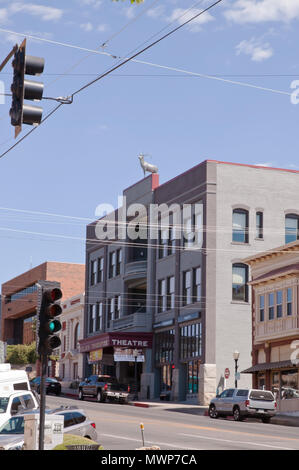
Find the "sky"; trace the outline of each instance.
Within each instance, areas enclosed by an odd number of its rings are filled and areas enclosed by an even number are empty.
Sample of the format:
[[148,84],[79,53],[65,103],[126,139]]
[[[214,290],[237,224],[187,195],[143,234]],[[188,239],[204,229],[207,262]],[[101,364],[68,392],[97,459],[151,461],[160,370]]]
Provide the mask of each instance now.
[[[22,142],[0,159],[0,284],[45,261],[85,263],[85,225],[94,220],[97,206],[106,202],[117,208],[117,199],[124,189],[144,177],[137,155],[144,153],[148,161],[158,166],[161,184],[207,159],[299,169],[298,154],[299,90],[299,0],[225,0],[210,10],[114,72],[75,95],[73,103],[64,105]],[[44,96],[54,98],[69,95],[119,63],[118,57],[128,57],[207,7],[214,0],[146,0],[140,5],[131,5],[129,1],[93,0],[28,1],[0,0],[0,63],[15,45],[27,37],[27,54],[45,58],[45,69],[42,75],[32,79],[45,82]],[[16,142],[9,117],[10,99],[0,94],[0,155]],[[0,92],[9,93],[13,70],[10,61],[0,74]],[[44,117],[58,104],[54,100],[42,100]],[[24,125],[20,138],[32,128]]]

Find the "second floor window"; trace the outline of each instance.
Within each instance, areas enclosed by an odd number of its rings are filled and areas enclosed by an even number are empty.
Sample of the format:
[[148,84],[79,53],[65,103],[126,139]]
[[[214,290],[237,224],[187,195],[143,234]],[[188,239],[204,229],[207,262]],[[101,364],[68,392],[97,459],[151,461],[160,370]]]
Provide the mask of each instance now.
[[90,305],[89,318],[89,333],[92,333],[96,331],[96,305],[94,304],[92,305]]
[[243,209],[234,209],[233,212],[233,216],[232,237],[232,241],[235,242],[244,243],[248,243],[248,219],[249,219],[248,215],[248,211]]
[[174,308],[175,306],[175,280],[174,276],[172,276],[167,278],[167,309],[169,310]]
[[283,314],[283,295],[281,290],[276,292],[276,316],[277,318],[281,318]]
[[166,284],[166,280],[164,279],[158,281],[158,308],[159,312],[163,312],[167,310],[167,303]]
[[256,238],[258,239],[262,239],[263,237],[263,212],[256,212]]
[[96,324],[96,330],[98,331],[102,331],[103,329],[103,302],[99,302],[98,304],[97,302],[97,307]]
[[259,318],[260,322],[263,322],[264,320],[264,315],[265,303],[265,299],[264,295],[260,295],[259,300]]
[[299,216],[295,214],[287,214],[285,218],[285,244],[298,240],[299,236]]
[[292,288],[288,288],[287,291],[287,315],[290,316],[292,315],[292,299],[293,295],[292,292]]
[[248,278],[248,266],[240,263],[235,263],[237,264],[233,264],[232,271],[232,300],[236,301],[240,301],[247,302],[248,300],[248,284],[247,286]]
[[122,254],[122,250],[120,249],[119,248],[116,252],[116,276],[120,275],[121,270]]
[[274,293],[269,293],[268,296],[268,316],[269,320],[273,320],[274,318]]

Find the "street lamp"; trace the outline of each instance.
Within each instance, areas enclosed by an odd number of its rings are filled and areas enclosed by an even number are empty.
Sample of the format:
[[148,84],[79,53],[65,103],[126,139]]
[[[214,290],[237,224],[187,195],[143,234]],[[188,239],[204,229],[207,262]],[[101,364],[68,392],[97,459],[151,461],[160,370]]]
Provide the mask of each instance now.
[[237,380],[238,364],[238,360],[240,355],[239,351],[235,350],[233,354],[233,358],[235,362],[235,388],[237,388]]
[[134,371],[135,383],[135,391],[133,400],[138,400],[138,396],[137,387],[138,389],[137,380],[137,364],[138,350],[136,349],[133,350],[133,355],[135,359],[135,367]]

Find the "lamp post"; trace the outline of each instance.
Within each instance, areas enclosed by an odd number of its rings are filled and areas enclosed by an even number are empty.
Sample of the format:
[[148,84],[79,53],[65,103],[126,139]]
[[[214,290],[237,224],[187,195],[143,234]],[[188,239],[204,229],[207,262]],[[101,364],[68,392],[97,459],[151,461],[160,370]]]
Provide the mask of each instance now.
[[239,351],[235,350],[233,354],[233,358],[235,362],[235,388],[237,388],[237,380],[238,364],[238,360],[240,355]]
[[138,394],[137,390],[138,386],[137,381],[137,364],[138,350],[136,349],[133,350],[133,355],[135,359],[135,363],[134,374],[135,387],[134,400],[138,400]]

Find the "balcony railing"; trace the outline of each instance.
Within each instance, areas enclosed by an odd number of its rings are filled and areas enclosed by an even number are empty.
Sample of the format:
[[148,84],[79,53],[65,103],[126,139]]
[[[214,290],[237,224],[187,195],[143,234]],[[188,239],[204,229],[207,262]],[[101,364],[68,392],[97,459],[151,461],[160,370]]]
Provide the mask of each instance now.
[[147,270],[147,261],[145,260],[140,260],[138,261],[134,261],[130,262],[125,265],[125,273],[126,275],[131,274],[138,274],[142,273],[146,274]]
[[257,322],[255,326],[255,340],[261,341],[273,338],[285,337],[286,336],[295,335],[299,333],[298,318],[297,316],[290,316],[261,322]]
[[147,329],[149,328],[148,321],[148,317],[146,312],[144,311],[140,311],[142,312],[137,312],[120,318],[116,320],[111,320],[109,331],[112,331],[126,329],[130,328],[135,329],[135,328],[142,329]]

